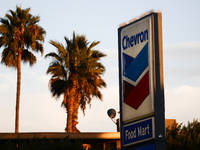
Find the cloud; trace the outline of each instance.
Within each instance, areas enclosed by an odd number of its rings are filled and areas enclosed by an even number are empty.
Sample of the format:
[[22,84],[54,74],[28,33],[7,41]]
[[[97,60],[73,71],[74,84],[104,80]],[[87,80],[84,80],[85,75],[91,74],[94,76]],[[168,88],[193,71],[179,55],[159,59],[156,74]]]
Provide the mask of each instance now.
[[14,113],[15,107],[11,102],[10,105],[5,105],[1,103],[0,108],[0,115],[1,113],[0,118],[1,122],[0,125],[0,132],[14,132],[15,128],[14,123],[15,125],[15,119],[14,121],[15,115],[15,111]]
[[186,42],[182,42],[171,44],[166,44],[164,45],[166,48],[171,50],[172,51],[176,49],[177,50],[186,50],[191,49],[196,50],[200,48],[200,42],[198,41],[190,41]]
[[184,122],[182,123],[187,124],[188,121],[193,121],[194,118],[199,119],[200,119],[200,115],[199,117],[200,111],[199,107],[200,105],[200,99],[199,101],[200,93],[200,87],[193,87],[188,85],[184,85],[176,88],[166,89],[165,94],[165,105],[166,111],[165,109],[167,119],[176,119],[179,123]]
[[101,49],[103,50],[99,50],[101,51],[107,55],[105,58],[111,58],[118,59],[118,49]]
[[[51,131],[58,132],[64,132],[65,123],[66,123],[66,110],[60,107],[61,101],[57,101],[51,97],[49,93],[41,93],[43,94],[31,93],[33,94],[27,93],[29,94],[25,94],[21,95],[20,104],[19,128],[20,132],[53,132]],[[4,103],[2,102],[0,106],[0,114],[4,114],[5,115],[0,115],[0,120],[4,121],[0,125],[0,132],[14,132],[15,120],[15,99],[13,99],[14,101],[9,104]]]
[[194,62],[195,61],[199,61],[200,55],[200,42],[196,42],[194,41],[192,42],[186,42],[171,44],[164,44],[164,59],[167,61],[173,60],[174,61],[182,61],[186,62],[190,61]]
[[[5,72],[7,73],[0,73],[0,81],[5,83],[9,83],[7,82],[11,83],[15,81],[16,79],[16,77],[15,72],[9,73],[11,72]],[[3,70],[2,72],[5,70],[2,68],[3,69],[0,68],[2,70]],[[6,69],[7,69],[7,68],[6,67]]]
[[186,42],[182,43],[170,44],[164,45],[164,66],[165,80],[166,86],[170,86],[170,87],[174,86],[178,87],[184,85],[184,84],[194,86],[199,86],[200,84],[200,66],[199,68],[200,60],[200,42]]
[[[16,88],[16,77],[15,73],[10,73],[9,71],[5,73],[0,73],[0,100],[1,100],[0,102],[6,103],[10,103],[11,101],[12,100],[9,100],[14,98],[16,93],[15,94]],[[2,68],[2,72],[4,71]],[[10,92],[13,91],[15,92]],[[6,67],[5,69],[7,69]]]
[[199,99],[200,95],[199,90],[200,92],[200,70],[199,66],[200,62],[200,42],[183,42],[185,43],[180,43],[164,45],[164,70],[165,76],[164,74],[165,88],[165,102],[166,114],[166,118],[171,119],[176,119],[179,123],[183,122],[185,125],[189,121],[193,121],[194,118],[198,119],[200,111],[198,107],[200,103]]
[[28,70],[30,71],[25,70],[24,73],[28,75],[34,76],[38,74],[34,71]]
[[47,86],[50,79],[50,76],[49,76],[45,74],[46,75],[42,75],[38,76],[39,80],[46,84]]

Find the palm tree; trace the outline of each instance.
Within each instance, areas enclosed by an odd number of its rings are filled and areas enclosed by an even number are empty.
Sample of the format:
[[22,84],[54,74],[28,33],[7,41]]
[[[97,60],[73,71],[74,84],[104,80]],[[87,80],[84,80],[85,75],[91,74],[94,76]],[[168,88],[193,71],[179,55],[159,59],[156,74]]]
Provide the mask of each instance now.
[[90,104],[91,96],[96,96],[102,99],[102,95],[98,88],[106,87],[106,84],[100,76],[105,72],[105,67],[99,62],[100,58],[104,57],[106,55],[93,48],[100,43],[99,41],[90,43],[86,40],[86,36],[82,35],[75,35],[75,31],[73,34],[73,37],[70,41],[66,36],[65,39],[67,45],[65,48],[60,42],[50,41],[50,44],[57,48],[57,53],[51,52],[44,57],[52,57],[53,59],[49,66],[47,70],[47,74],[51,74],[52,76],[49,82],[49,87],[52,95],[58,98],[60,95],[64,95],[62,104],[66,107],[67,111],[67,123],[66,132],[75,132],[75,128],[73,128],[77,123],[77,118],[79,104],[84,112],[86,103]]
[[18,70],[17,71],[17,82],[16,103],[16,109],[15,132],[18,133],[19,129],[19,109],[20,97],[21,75],[21,61],[25,63],[29,63],[30,67],[31,66],[36,63],[37,60],[33,53],[29,50],[31,50],[35,52],[41,52],[43,55],[43,47],[42,42],[44,42],[44,37],[45,33],[46,33],[44,29],[38,25],[39,20],[40,22],[40,17],[38,16],[32,16],[30,13],[30,8],[25,9],[21,9],[21,7],[16,7],[16,11],[9,10],[10,14],[6,14],[4,18],[0,18],[0,48],[4,47],[2,54],[1,64],[2,63],[9,67],[13,67]]

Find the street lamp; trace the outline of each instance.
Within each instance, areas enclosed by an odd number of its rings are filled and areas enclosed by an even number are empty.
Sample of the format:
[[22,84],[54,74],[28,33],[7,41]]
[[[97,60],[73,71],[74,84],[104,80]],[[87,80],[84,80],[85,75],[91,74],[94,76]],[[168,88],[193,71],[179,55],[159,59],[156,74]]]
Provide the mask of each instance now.
[[[117,132],[121,131],[120,130],[120,126],[119,117],[118,119],[114,119],[116,115],[116,113],[115,109],[112,109],[112,108],[108,110],[107,113],[108,115],[111,119],[117,126]],[[119,111],[118,113],[120,113]]]

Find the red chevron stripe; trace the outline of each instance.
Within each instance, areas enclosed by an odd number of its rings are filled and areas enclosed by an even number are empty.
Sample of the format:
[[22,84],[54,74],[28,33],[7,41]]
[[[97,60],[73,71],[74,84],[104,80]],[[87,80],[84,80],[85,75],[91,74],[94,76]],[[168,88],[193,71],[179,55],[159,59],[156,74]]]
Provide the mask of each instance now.
[[125,100],[135,86],[131,84],[124,80],[123,81],[123,96]]
[[143,77],[140,81],[131,91],[128,96],[125,97],[127,98],[124,98],[124,103],[125,103],[135,109],[139,109],[138,108],[149,94],[149,70]]

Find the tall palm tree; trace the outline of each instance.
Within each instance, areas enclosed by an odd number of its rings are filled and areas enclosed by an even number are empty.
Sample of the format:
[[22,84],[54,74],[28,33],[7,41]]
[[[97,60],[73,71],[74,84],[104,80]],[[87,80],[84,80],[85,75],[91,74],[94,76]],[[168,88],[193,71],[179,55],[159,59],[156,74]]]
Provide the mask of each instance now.
[[63,103],[67,110],[67,123],[66,132],[75,132],[72,124],[77,125],[77,119],[78,109],[80,105],[84,112],[86,103],[90,103],[91,99],[91,96],[95,96],[101,98],[101,93],[98,89],[102,87],[106,87],[106,84],[100,76],[105,72],[105,68],[99,61],[102,57],[106,56],[106,55],[93,48],[100,43],[99,41],[95,42],[89,43],[84,35],[75,35],[75,31],[71,40],[66,37],[65,36],[65,40],[67,45],[65,48],[60,42],[50,41],[50,44],[57,48],[57,53],[51,52],[44,57],[52,57],[53,59],[49,66],[47,70],[47,74],[51,74],[52,76],[49,82],[49,87],[51,92],[53,96],[58,97],[61,95],[64,95],[63,99]]
[[38,16],[34,16],[30,14],[30,8],[24,9],[20,9],[22,8],[17,6],[15,11],[9,10],[10,14],[6,13],[5,18],[0,18],[0,48],[4,47],[2,54],[1,64],[2,63],[9,67],[13,67],[18,70],[17,71],[17,82],[16,103],[16,109],[15,132],[18,133],[19,131],[19,109],[20,97],[21,75],[21,61],[25,63],[29,63],[30,67],[31,66],[36,63],[37,60],[33,53],[29,50],[31,50],[35,52],[41,52],[43,55],[43,47],[42,42],[44,42],[44,37],[45,33],[46,33],[44,29],[38,25],[39,20],[40,22],[40,17]]

